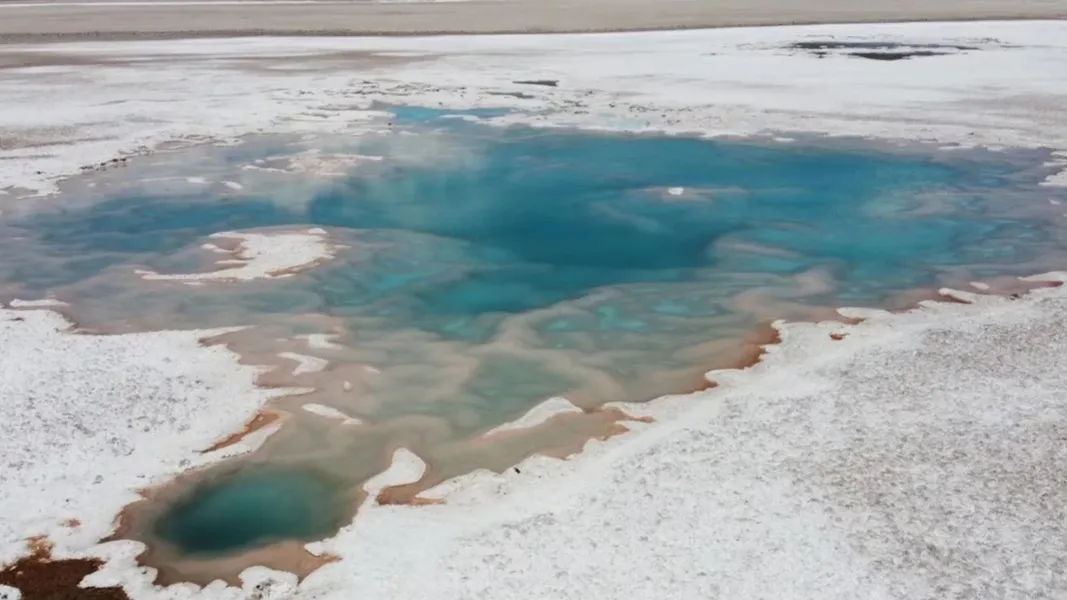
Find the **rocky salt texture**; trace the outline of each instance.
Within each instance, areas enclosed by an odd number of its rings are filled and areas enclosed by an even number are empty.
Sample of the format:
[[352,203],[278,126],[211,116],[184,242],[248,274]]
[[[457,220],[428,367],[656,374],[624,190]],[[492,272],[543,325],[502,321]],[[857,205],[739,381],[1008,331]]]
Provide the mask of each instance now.
[[260,390],[253,386],[259,370],[239,365],[236,356],[221,346],[204,347],[200,338],[221,332],[163,332],[108,336],[76,335],[62,316],[50,311],[0,309],[0,419],[6,432],[0,439],[0,565],[28,553],[26,539],[45,535],[54,546],[53,557],[80,556],[111,532],[121,507],[139,498],[138,490],[166,481],[181,472],[251,448],[256,439],[248,439],[221,452],[204,455],[201,451],[244,425],[271,396],[284,392]]
[[[212,234],[211,238],[237,240],[237,245],[232,254],[233,258],[216,261],[217,270],[199,273],[163,274],[147,270],[137,272],[144,280],[178,281],[191,285],[200,285],[206,282],[231,282],[288,277],[297,272],[311,268],[332,259],[338,246],[331,243],[325,229],[312,228],[305,231],[270,232],[265,233],[247,232],[223,232]],[[223,254],[231,254],[212,244],[205,244],[206,249]]]

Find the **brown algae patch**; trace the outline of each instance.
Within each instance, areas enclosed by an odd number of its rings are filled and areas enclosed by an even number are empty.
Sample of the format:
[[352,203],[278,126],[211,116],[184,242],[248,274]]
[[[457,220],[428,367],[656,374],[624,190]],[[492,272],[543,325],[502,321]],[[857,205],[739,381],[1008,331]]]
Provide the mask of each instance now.
[[219,441],[202,451],[202,453],[211,453],[234,445],[240,442],[249,435],[262,429],[274,423],[280,419],[282,415],[276,411],[268,410],[263,410],[256,414],[245,426],[241,431],[234,433]]
[[20,590],[22,600],[129,600],[128,596],[121,587],[80,587],[81,580],[103,567],[104,561],[97,558],[57,559],[52,557],[52,547],[42,539],[30,540],[31,553],[15,562],[0,569],[0,585],[7,586]]

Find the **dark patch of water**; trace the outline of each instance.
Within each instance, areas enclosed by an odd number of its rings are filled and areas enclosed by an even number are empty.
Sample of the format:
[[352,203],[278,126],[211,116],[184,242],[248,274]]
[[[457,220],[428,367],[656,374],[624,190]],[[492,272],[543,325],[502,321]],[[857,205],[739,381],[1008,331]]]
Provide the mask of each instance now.
[[188,555],[219,555],[290,539],[311,541],[331,535],[351,516],[351,506],[346,506],[337,483],[310,470],[260,466],[243,470],[201,484],[171,508],[155,526],[156,535],[175,545]]
[[963,52],[976,51],[981,49],[975,46],[947,44],[890,42],[886,41],[834,41],[812,41],[796,42],[787,46],[790,49],[807,51],[820,58],[834,54],[879,61],[894,61],[915,58],[943,56]]

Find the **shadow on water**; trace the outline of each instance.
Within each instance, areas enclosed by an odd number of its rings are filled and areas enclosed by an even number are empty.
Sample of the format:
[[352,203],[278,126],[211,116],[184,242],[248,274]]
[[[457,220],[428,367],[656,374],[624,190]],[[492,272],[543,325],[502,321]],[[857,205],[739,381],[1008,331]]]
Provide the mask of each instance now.
[[[1049,269],[1067,246],[1050,190],[1039,187],[1041,155],[814,144],[782,146],[751,143],[485,127],[429,109],[397,109],[392,131],[350,138],[262,136],[233,147],[206,146],[131,161],[131,166],[80,178],[50,205],[3,213],[0,281],[23,296],[53,295],[73,302],[74,317],[90,331],[256,325],[219,338],[248,364],[273,365],[260,384],[313,390],[276,400],[269,409],[285,417],[281,428],[254,454],[183,476],[127,509],[119,535],[148,542],[147,564],[160,568],[161,582],[230,580],[253,563],[305,574],[331,558],[311,556],[301,542],[326,537],[351,519],[363,498],[362,483],[385,468],[394,449],[405,446],[426,461],[429,470],[418,483],[387,491],[388,502],[417,502],[419,493],[448,478],[480,468],[502,471],[536,452],[563,457],[580,451],[585,441],[625,432],[625,413],[601,407],[609,401],[636,401],[707,388],[706,369],[751,364],[760,344],[773,340],[772,319],[830,319],[839,305],[902,307],[940,287]],[[274,230],[320,226],[344,249],[328,264],[286,279],[200,286],[141,280],[137,268],[166,272],[196,272],[219,258],[201,246],[207,235],[224,230]],[[486,433],[554,396],[565,396],[582,409],[528,429]],[[319,358],[329,365],[323,370],[302,370],[282,352]],[[312,402],[341,414],[338,420],[302,408]]]

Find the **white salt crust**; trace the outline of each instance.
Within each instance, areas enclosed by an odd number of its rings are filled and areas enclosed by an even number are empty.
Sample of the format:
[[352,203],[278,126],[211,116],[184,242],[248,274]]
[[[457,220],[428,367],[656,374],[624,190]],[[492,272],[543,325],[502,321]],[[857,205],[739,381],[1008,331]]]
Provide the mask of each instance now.
[[322,358],[291,352],[283,352],[278,354],[278,357],[296,362],[296,366],[292,369],[291,374],[295,376],[307,373],[320,372],[328,366],[329,362]]
[[[215,263],[221,269],[200,273],[176,274],[163,274],[148,270],[135,271],[145,280],[178,281],[190,284],[200,284],[204,282],[232,282],[289,277],[295,272],[313,267],[333,258],[338,247],[330,242],[327,232],[319,228],[312,228],[305,231],[287,231],[262,233],[250,232],[223,232],[212,234],[211,238],[234,239],[240,240],[231,259],[221,259]],[[207,249],[213,252],[220,252],[220,248],[211,244]]]
[[315,403],[302,404],[302,409],[310,413],[326,418],[340,421],[344,425],[359,425],[363,423],[359,418],[353,417],[335,408]]
[[263,390],[253,387],[260,370],[240,365],[235,355],[221,346],[203,347],[199,340],[228,331],[174,331],[105,336],[75,334],[63,317],[50,311],[0,309],[0,418],[7,432],[0,439],[0,565],[26,553],[26,538],[47,534],[58,556],[81,553],[112,531],[114,520],[123,506],[138,499],[138,490],[167,481],[176,474],[255,447],[256,437],[250,436],[241,443],[207,455],[200,452],[240,428],[270,398],[286,390]]
[[33,300],[25,300],[15,298],[8,304],[12,308],[38,308],[59,307],[66,306],[66,303],[52,298],[48,298]]
[[553,397],[535,406],[517,420],[505,423],[492,429],[484,434],[488,436],[504,432],[535,427],[558,415],[579,413],[583,411],[565,398],[559,397]]

